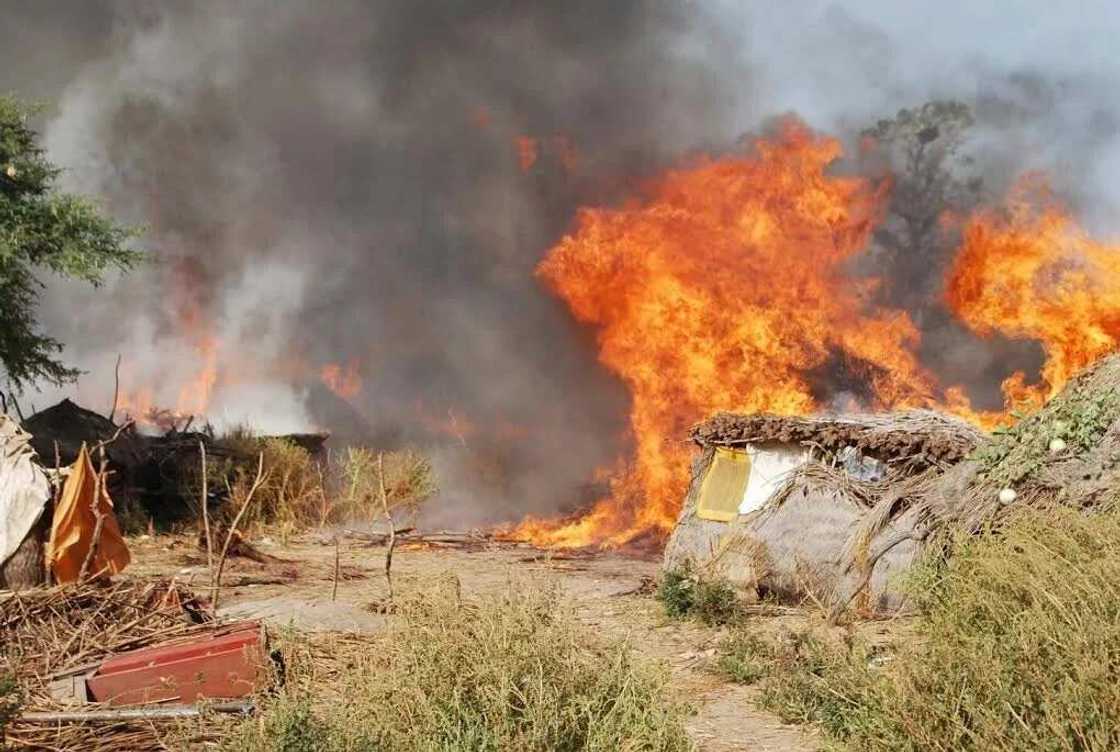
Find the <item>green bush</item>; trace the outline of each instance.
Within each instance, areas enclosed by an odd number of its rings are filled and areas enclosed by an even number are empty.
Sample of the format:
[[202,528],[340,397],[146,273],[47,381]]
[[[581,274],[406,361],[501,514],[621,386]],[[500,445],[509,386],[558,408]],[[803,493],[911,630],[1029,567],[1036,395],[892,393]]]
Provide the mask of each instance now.
[[666,697],[667,673],[644,664],[626,644],[602,640],[559,602],[553,589],[512,587],[507,593],[475,603],[460,603],[455,587],[438,587],[400,601],[388,633],[343,658],[344,666],[327,673],[321,661],[300,659],[315,648],[295,646],[285,654],[291,678],[279,697],[264,700],[261,717],[246,721],[226,743],[226,749],[247,752],[322,750],[399,750],[403,752],[482,750],[521,752],[633,751],[682,752],[691,748],[683,727],[684,709]]
[[761,646],[734,640],[726,642],[720,665],[755,682],[764,671],[762,703],[788,721],[815,722],[830,737],[858,750],[917,752],[1019,752],[1102,752],[1120,749],[1120,514],[1114,511],[1094,514],[1061,509],[1020,512],[1000,534],[959,539],[948,561],[929,561],[916,569],[909,586],[922,610],[914,636],[904,640],[881,668],[876,653],[857,640],[841,645],[809,634]]
[[733,586],[724,579],[701,576],[690,565],[679,569],[664,572],[658,586],[657,597],[662,603],[668,615],[674,618],[695,618],[709,626],[719,626],[733,623],[741,619],[742,609],[738,595]]
[[775,655],[774,645],[769,641],[753,633],[743,630],[737,630],[720,644],[719,650],[718,666],[721,672],[734,682],[747,685],[752,685],[770,674]]

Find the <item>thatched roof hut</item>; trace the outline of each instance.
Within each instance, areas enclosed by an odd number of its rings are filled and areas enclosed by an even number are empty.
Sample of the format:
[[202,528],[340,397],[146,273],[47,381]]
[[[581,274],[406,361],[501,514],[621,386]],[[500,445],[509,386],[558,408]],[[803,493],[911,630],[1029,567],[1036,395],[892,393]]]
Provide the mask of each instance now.
[[[52,468],[57,460],[61,466],[68,466],[76,460],[83,443],[92,448],[102,442],[109,442],[117,433],[119,427],[106,417],[80,406],[68,399],[64,399],[58,403],[36,413],[24,421],[23,426],[32,436],[31,443],[43,464]],[[139,439],[134,432],[125,432],[106,447],[111,462],[122,465],[132,465],[138,462],[143,453]]]
[[[961,420],[926,410],[900,413],[801,417],[719,414],[693,428],[689,437],[700,447],[687,497],[665,553],[665,568],[693,566],[725,578],[751,592],[843,604],[864,579],[858,565],[884,539],[913,529],[914,515],[902,514],[944,470],[963,460],[985,440],[984,434]],[[866,605],[879,609],[897,609],[902,598],[889,587],[892,575],[909,564],[920,547],[916,539],[895,547],[873,569]],[[889,509],[886,518],[871,525],[871,516]]]
[[[104,416],[64,399],[58,403],[27,418],[22,425],[32,436],[31,443],[44,467],[53,467],[56,461],[65,468],[74,462],[83,444],[93,448],[104,442],[106,455],[111,470],[109,491],[123,524],[134,525],[151,520],[162,526],[175,524],[196,514],[197,494],[193,489],[194,475],[200,465],[200,446],[205,446],[212,472],[238,464],[252,465],[264,439],[280,439],[304,449],[316,460],[325,460],[328,433],[302,433],[271,437],[248,436],[242,441],[217,439],[211,431],[181,431],[173,429],[161,435],[146,435],[129,426],[123,428]],[[222,493],[222,483],[213,482],[210,495],[216,500]]]

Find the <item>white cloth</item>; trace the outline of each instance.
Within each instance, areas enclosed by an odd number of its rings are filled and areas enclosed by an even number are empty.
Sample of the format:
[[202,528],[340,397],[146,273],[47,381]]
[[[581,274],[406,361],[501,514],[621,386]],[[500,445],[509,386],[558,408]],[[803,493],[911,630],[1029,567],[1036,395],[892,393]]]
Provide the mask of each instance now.
[[16,550],[44,512],[50,493],[49,483],[45,474],[35,461],[34,452],[29,443],[31,438],[15,421],[0,413],[0,564],[4,563]]
[[803,465],[809,458],[809,449],[795,445],[768,443],[759,446],[748,445],[747,450],[751,463],[750,475],[738,511],[740,515],[748,514],[763,507],[788,478],[791,473]]

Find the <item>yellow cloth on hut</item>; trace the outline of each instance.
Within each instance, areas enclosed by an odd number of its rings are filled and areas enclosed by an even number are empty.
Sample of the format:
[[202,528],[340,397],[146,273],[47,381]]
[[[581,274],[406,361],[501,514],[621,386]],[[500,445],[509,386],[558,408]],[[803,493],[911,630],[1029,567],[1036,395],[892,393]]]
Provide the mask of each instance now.
[[[83,563],[92,545],[96,526],[96,518],[93,505],[97,490],[96,473],[87,450],[84,445],[67,478],[53,516],[48,558],[58,584],[77,581]],[[130,554],[121,534],[108,493],[103,489],[97,500],[98,512],[104,517],[96,552],[87,572],[89,576],[120,573],[130,562]]]
[[696,514],[700,519],[723,522],[729,522],[737,516],[751,472],[751,462],[749,456],[745,451],[722,447],[717,447],[702,484]]

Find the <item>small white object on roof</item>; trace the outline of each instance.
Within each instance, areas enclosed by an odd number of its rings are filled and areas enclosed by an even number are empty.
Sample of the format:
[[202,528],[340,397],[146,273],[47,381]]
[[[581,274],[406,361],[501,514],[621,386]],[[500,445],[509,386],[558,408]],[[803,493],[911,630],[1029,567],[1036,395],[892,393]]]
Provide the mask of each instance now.
[[51,492],[46,475],[34,460],[34,452],[30,445],[31,436],[21,429],[17,422],[5,415],[0,414],[0,564],[6,561],[17,549],[43,513]]
[[1017,494],[1012,488],[1004,488],[999,493],[999,500],[1002,504],[1007,505],[1012,503],[1017,499]]
[[884,464],[875,458],[863,455],[856,446],[846,446],[838,454],[838,458],[841,462],[846,473],[851,477],[857,480],[867,482],[878,482],[886,476],[886,468]]
[[749,513],[762,507],[773,495],[785,481],[791,472],[805,463],[809,457],[809,449],[795,445],[775,444],[752,445],[747,445],[747,452],[751,461],[750,475],[738,511],[740,515]]
[[1061,438],[1053,438],[1049,444],[1049,449],[1051,453],[1057,453],[1066,449],[1068,444]]

